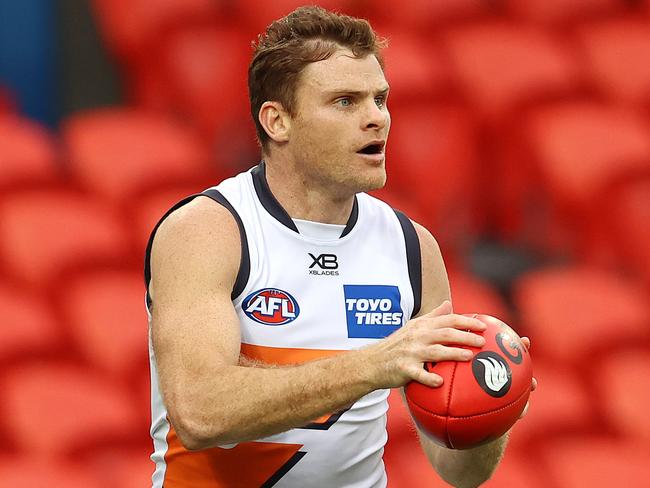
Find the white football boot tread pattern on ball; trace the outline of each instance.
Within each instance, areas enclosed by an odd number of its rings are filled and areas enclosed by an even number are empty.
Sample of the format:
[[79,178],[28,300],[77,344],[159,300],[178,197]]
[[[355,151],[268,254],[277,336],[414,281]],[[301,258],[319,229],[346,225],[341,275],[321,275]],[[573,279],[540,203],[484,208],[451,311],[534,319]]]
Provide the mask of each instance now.
[[508,380],[507,370],[505,365],[490,356],[489,358],[485,359],[481,358],[477,359],[485,366],[485,383],[488,388],[495,392],[499,391],[507,384]]

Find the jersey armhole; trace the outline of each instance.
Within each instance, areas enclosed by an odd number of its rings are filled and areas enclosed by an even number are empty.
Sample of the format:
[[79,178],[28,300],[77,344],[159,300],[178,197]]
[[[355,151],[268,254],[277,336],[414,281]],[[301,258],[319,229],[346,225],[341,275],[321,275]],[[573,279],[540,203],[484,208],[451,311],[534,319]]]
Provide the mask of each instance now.
[[241,254],[240,264],[237,276],[231,294],[231,298],[233,301],[243,292],[248,280],[250,272],[250,259],[248,243],[246,232],[242,221],[239,215],[222,193],[215,189],[211,189],[198,193],[187,197],[177,203],[166,212],[153,229],[148,241],[145,253],[144,276],[146,291],[146,304],[149,309],[152,303],[149,291],[149,285],[151,278],[151,252],[154,238],[157,231],[161,224],[170,214],[198,197],[203,196],[210,198],[224,207],[231,213],[236,222],[240,232]]
[[399,210],[393,209],[397,217],[403,232],[405,242],[407,258],[408,272],[414,300],[413,309],[411,318],[416,316],[419,312],[421,307],[422,289],[422,283],[421,252],[419,239],[414,226],[410,219],[403,213]]

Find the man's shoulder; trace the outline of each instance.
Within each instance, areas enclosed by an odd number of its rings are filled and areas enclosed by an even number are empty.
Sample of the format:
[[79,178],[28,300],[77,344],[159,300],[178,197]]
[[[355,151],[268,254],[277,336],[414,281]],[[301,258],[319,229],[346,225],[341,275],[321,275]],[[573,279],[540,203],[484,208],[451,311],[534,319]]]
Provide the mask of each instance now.
[[427,228],[415,221],[411,219],[422,248],[425,249],[439,252],[439,246],[436,239],[433,235]]
[[217,202],[205,197],[196,197],[167,216],[160,225],[152,238],[149,263],[152,283],[150,290],[153,299],[153,288],[160,294],[160,288],[183,280],[185,287],[203,286],[212,289],[216,283],[220,283],[224,291],[229,293],[238,271],[241,256],[239,230],[230,212]]
[[172,248],[181,247],[209,251],[220,247],[222,253],[227,249],[239,250],[239,229],[233,216],[227,208],[207,196],[197,196],[189,202],[171,212],[161,223],[157,230],[153,240],[154,248],[163,246]]
[[201,194],[197,196],[187,203],[176,209],[167,216],[161,224],[159,231],[164,227],[171,229],[178,229],[197,230],[206,227],[210,227],[216,224],[228,222],[233,220],[231,213],[222,205],[213,199]]

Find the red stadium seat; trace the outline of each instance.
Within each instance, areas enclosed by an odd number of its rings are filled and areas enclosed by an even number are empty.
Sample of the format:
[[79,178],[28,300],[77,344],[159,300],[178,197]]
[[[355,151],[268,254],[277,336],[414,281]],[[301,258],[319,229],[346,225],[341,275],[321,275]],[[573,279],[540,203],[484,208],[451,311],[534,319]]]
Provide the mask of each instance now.
[[496,289],[492,288],[489,284],[464,272],[456,270],[448,269],[449,273],[449,277],[454,313],[463,314],[479,313],[491,315],[499,318],[510,325],[516,330],[518,328],[511,321],[511,315],[506,304]]
[[388,46],[383,52],[386,68],[385,75],[391,87],[388,103],[388,107],[406,102],[424,103],[435,96],[441,97],[448,95],[451,88],[449,84],[449,67],[442,57],[436,40],[425,35],[416,36],[408,32],[392,29],[383,29],[379,26],[378,31],[380,36],[388,38],[389,42]]
[[0,114],[0,188],[10,188],[14,185],[26,183],[37,184],[54,180],[59,172],[57,165],[57,154],[54,138],[45,128],[36,123],[26,119],[7,114]]
[[499,226],[503,235],[516,236],[538,251],[579,256],[585,261],[601,260],[593,246],[600,240],[605,229],[601,222],[607,207],[601,195],[610,194],[609,187],[636,174],[650,171],[650,124],[634,111],[594,102],[572,101],[547,105],[529,111],[517,125],[500,134],[499,142],[503,151],[499,156],[498,170],[495,176],[500,182],[499,191],[494,194],[498,209]]
[[647,442],[650,447],[650,420],[648,416],[647,407],[650,403],[650,349],[633,348],[629,346],[625,348],[615,351],[599,361],[599,379],[596,383],[598,390],[596,396],[598,403],[602,405],[610,425],[614,426],[615,430],[627,438]]
[[36,293],[22,290],[6,281],[0,281],[0,317],[2,317],[3,328],[2,341],[0,341],[0,362],[26,354],[35,354],[47,352],[57,347],[60,339],[60,332],[55,314],[43,297]]
[[174,108],[172,102],[171,90],[168,81],[161,71],[160,56],[156,54],[148,56],[123,70],[125,80],[124,87],[126,102],[128,106],[136,107],[136,108],[158,113],[173,113]]
[[[207,23],[189,26],[172,32],[159,49],[160,73],[167,81],[174,108],[193,123],[207,139],[213,142],[220,132],[234,127],[240,133],[250,124],[252,128],[247,90],[247,70],[251,54],[250,45],[251,39],[235,28],[224,28],[217,25]],[[238,142],[234,134],[220,145],[220,160],[226,159],[232,145]]]
[[490,480],[480,486],[487,488],[513,488],[517,487],[536,488],[549,488],[551,487],[544,472],[540,470],[536,462],[525,452],[515,452],[509,445],[506,449],[506,453],[500,463]]
[[113,201],[119,201],[134,195],[138,192],[160,185],[185,181],[199,181],[211,173],[207,152],[190,131],[167,118],[127,109],[104,109],[77,114],[69,118],[63,125],[63,136],[72,175],[77,181],[90,191]]
[[219,14],[219,3],[226,3],[215,0],[93,0],[93,5],[99,25],[104,36],[113,50],[120,55],[129,58],[142,56],[155,42],[160,41],[158,37],[164,29],[171,24],[209,17],[217,18]]
[[247,72],[251,54],[250,45],[251,36],[247,36],[238,28],[225,28],[208,23],[190,26],[174,31],[159,48],[160,74],[168,83],[171,102],[175,111],[187,119],[214,150],[215,158],[229,167],[239,169],[242,162],[248,164],[258,156],[259,150],[255,142],[255,129],[251,118],[247,87]]
[[236,0],[238,16],[248,24],[247,28],[249,29],[252,35],[262,32],[271,22],[288,14],[297,8],[305,5],[316,4],[327,9],[347,13],[354,0],[321,0],[312,3],[299,0],[275,0],[272,2],[259,2],[255,0]]
[[157,58],[160,65],[156,67],[159,76],[166,81],[171,105],[174,111],[184,117],[213,149],[216,160],[235,170],[226,173],[238,173],[242,162],[248,164],[258,157],[259,149],[255,143],[255,128],[251,118],[247,87],[247,72],[251,54],[250,44],[252,36],[246,36],[240,28],[224,27],[209,23],[202,23],[174,30],[159,47]]
[[412,0],[400,3],[398,8],[392,0],[361,0],[360,8],[365,16],[369,16],[374,26],[374,22],[389,23],[406,31],[414,28],[430,34],[432,25],[475,18],[490,12],[489,3],[475,0]]
[[634,112],[615,107],[592,103],[571,102],[540,109],[531,115],[527,123],[528,135],[545,187],[558,200],[570,205],[592,205],[599,191],[616,179],[632,173],[650,170],[650,124]]
[[571,268],[550,268],[532,272],[519,279],[515,284],[513,297],[521,318],[522,325],[531,337],[536,354],[548,360],[565,361],[574,365],[583,364],[587,355],[608,350],[619,345],[626,346],[639,340],[650,338],[650,306],[643,290],[634,283],[617,274],[586,267]]
[[484,115],[497,118],[518,106],[574,92],[578,80],[576,63],[568,45],[546,31],[534,27],[519,25],[514,23],[490,22],[453,29],[445,35],[445,44],[459,83],[468,97]]
[[148,444],[142,449],[120,449],[120,451],[110,450],[93,452],[90,458],[86,462],[90,470],[96,473],[96,476],[104,481],[103,486],[108,487],[131,488],[140,488],[152,485],[151,477],[155,466],[149,458],[151,452],[151,448]]
[[620,258],[619,262],[636,275],[640,276],[650,285],[650,227],[648,223],[650,219],[650,178],[645,178],[635,178],[610,192],[610,198],[606,201],[601,215],[606,216],[606,228],[608,229],[609,245],[611,252]]
[[582,19],[587,17],[596,16],[603,16],[607,14],[615,13],[626,8],[624,0],[506,0],[505,4],[507,10],[516,17],[523,19],[546,23],[548,22],[555,23]]
[[60,300],[72,337],[88,363],[109,373],[124,374],[138,368],[147,369],[147,319],[144,302],[144,285],[141,273],[109,270],[84,274],[67,282],[66,287],[60,290]]
[[92,446],[130,441],[137,430],[135,409],[125,391],[119,386],[92,374],[77,366],[39,362],[3,371],[2,386],[3,409],[6,415],[3,428],[10,436],[14,444],[24,451],[40,456],[73,454]]
[[608,488],[625,486],[625,488],[647,488],[650,477],[650,465],[647,461],[650,457],[650,448],[634,445],[621,440],[616,440],[605,438],[577,437],[567,439],[563,441],[554,441],[546,446],[543,456],[550,478],[553,482],[552,486],[559,488]]
[[586,55],[587,67],[594,83],[604,94],[614,99],[632,103],[645,102],[650,102],[650,64],[647,59],[650,51],[650,19],[641,19],[637,18],[629,20],[612,20],[585,26],[579,30],[579,39]]
[[532,341],[531,352],[533,359],[533,373],[538,382],[539,388],[531,394],[529,409],[526,416],[516,424],[510,436],[510,446],[515,449],[524,452],[531,447],[537,445],[545,439],[570,432],[581,432],[588,431],[596,425],[599,419],[596,415],[598,409],[593,404],[592,390],[585,383],[585,378],[575,373],[571,367],[559,362],[554,363],[544,360],[536,354],[537,346],[541,339],[533,336]]
[[104,482],[105,476],[96,476],[82,463],[76,463],[46,459],[35,453],[18,456],[12,455],[4,455],[0,457],[0,478],[4,487],[19,488],[34,488],[44,486],[51,488],[103,488],[107,486]]
[[392,112],[392,126],[387,148],[387,165],[389,173],[389,185],[394,192],[404,193],[417,202],[426,219],[420,223],[427,227],[440,242],[442,246],[456,246],[467,243],[479,231],[482,221],[479,202],[480,198],[477,191],[480,175],[474,122],[464,110],[453,107],[445,107],[408,105],[395,108]]
[[77,193],[69,191],[41,190],[8,195],[0,200],[0,259],[8,270],[17,278],[33,284],[46,284],[66,268],[86,265],[90,263],[119,262],[127,258],[128,238],[121,222],[110,208]]

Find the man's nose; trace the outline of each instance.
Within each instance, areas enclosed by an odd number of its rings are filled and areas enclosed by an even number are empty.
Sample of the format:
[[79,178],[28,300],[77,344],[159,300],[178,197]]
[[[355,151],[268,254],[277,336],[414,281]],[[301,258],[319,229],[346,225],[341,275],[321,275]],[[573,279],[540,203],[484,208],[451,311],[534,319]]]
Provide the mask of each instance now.
[[365,112],[364,123],[364,129],[383,129],[386,125],[388,120],[388,116],[387,109],[383,109],[377,106],[374,99],[368,104],[368,108]]

